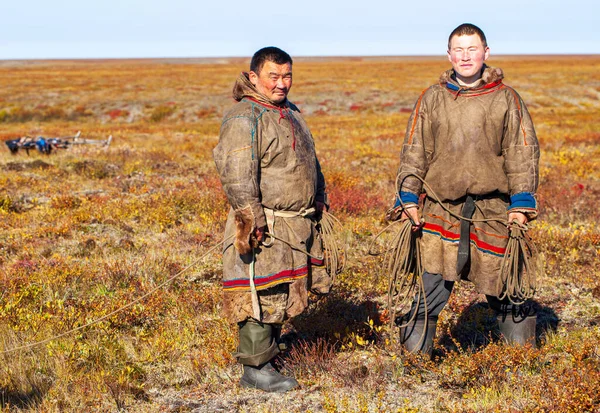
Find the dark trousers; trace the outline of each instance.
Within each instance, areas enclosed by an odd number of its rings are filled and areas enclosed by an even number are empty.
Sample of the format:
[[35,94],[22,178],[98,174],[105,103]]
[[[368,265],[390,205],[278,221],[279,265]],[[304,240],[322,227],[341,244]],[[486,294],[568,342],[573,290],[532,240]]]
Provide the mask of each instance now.
[[[437,318],[449,299],[454,285],[453,281],[445,281],[440,274],[431,274],[425,271],[423,275],[424,293],[420,298],[416,295],[409,314],[412,315],[418,306],[417,319],[424,319],[426,316],[430,318]],[[535,315],[535,310],[529,302],[519,305],[512,304],[507,298],[500,300],[497,297],[486,295],[486,298],[489,305],[499,315],[505,316],[511,314],[516,319]],[[425,302],[427,305],[427,312],[425,308]]]

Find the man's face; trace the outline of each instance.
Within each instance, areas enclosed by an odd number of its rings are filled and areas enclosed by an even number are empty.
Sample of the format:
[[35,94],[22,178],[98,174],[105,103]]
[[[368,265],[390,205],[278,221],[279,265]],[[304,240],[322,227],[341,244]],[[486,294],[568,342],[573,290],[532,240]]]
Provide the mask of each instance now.
[[270,61],[266,61],[258,74],[251,71],[249,74],[249,78],[251,82],[257,89],[261,93],[275,103],[280,103],[284,102],[292,85],[292,65],[288,63],[280,65]]
[[448,58],[456,74],[458,79],[467,84],[475,82],[481,75],[481,70],[485,61],[489,56],[489,47],[484,47],[480,37],[476,34],[470,35],[454,36],[451,40],[448,52]]

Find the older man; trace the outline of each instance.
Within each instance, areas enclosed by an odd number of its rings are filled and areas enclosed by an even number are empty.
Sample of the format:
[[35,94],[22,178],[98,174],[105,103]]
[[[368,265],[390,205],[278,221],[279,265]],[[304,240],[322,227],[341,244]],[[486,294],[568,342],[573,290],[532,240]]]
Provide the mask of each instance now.
[[[283,392],[298,386],[297,381],[276,371],[271,361],[279,352],[277,340],[281,326],[285,319],[301,313],[307,307],[307,290],[316,273],[312,271],[312,265],[322,265],[322,249],[319,236],[315,229],[314,217],[323,210],[326,203],[325,182],[316,156],[313,138],[297,107],[287,99],[292,83],[292,59],[286,52],[274,47],[266,47],[256,52],[251,61],[249,73],[241,73],[234,86],[233,97],[238,103],[225,113],[221,128],[219,142],[214,151],[214,157],[224,190],[231,206],[226,226],[223,262],[224,312],[228,319],[239,325],[239,344],[237,358],[244,368],[240,385],[270,391]],[[323,290],[323,280],[319,280],[319,286]]]
[[[445,210],[443,206],[456,214],[475,219],[498,218],[511,222],[516,221],[523,224],[537,216],[537,207],[534,195],[538,185],[539,148],[533,124],[525,104],[515,90],[504,84],[502,70],[484,65],[490,53],[484,32],[473,24],[461,24],[449,35],[447,56],[453,68],[441,74],[438,84],[425,90],[418,99],[409,119],[401,155],[399,195],[417,230],[422,227],[422,255],[425,272],[423,276],[426,294],[413,304],[413,310],[418,309],[416,320],[402,330],[402,341],[409,350],[431,353],[438,315],[448,300],[454,283],[462,278],[472,281],[479,292],[486,295],[490,307],[497,311],[500,330],[509,342],[535,344],[535,315],[529,305],[512,305],[507,299],[499,300],[498,277],[508,238],[507,226],[496,221],[470,223],[456,218]],[[423,203],[422,224],[418,211],[418,203],[422,190],[422,182],[410,174],[424,178],[441,200],[433,199],[428,192]]]

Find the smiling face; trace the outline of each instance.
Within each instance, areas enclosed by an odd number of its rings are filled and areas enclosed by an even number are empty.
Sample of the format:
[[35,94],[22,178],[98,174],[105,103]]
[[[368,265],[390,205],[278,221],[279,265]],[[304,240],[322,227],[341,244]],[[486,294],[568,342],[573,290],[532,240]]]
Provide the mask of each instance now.
[[289,63],[279,64],[266,60],[258,74],[252,71],[249,74],[249,79],[259,92],[275,103],[283,103],[286,99],[292,84],[292,65]]
[[448,58],[452,65],[458,79],[465,84],[469,84],[473,83],[481,77],[481,71],[485,61],[489,56],[489,47],[485,46],[481,39],[477,34],[471,35],[453,36],[450,42],[450,47],[448,51]]

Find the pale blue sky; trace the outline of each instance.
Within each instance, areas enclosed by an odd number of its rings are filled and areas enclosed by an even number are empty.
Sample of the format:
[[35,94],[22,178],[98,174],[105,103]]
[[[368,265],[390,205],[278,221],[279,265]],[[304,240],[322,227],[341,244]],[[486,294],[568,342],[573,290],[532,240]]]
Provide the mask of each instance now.
[[262,46],[275,45],[295,56],[384,55],[444,55],[448,33],[460,23],[469,22],[479,25],[486,33],[492,54],[600,54],[600,0],[515,0],[462,2],[413,0],[409,1],[375,0],[352,1],[302,0],[295,1],[185,0],[107,0],[103,1],[69,0],[5,0],[0,8],[0,59],[86,58],[250,56]]

